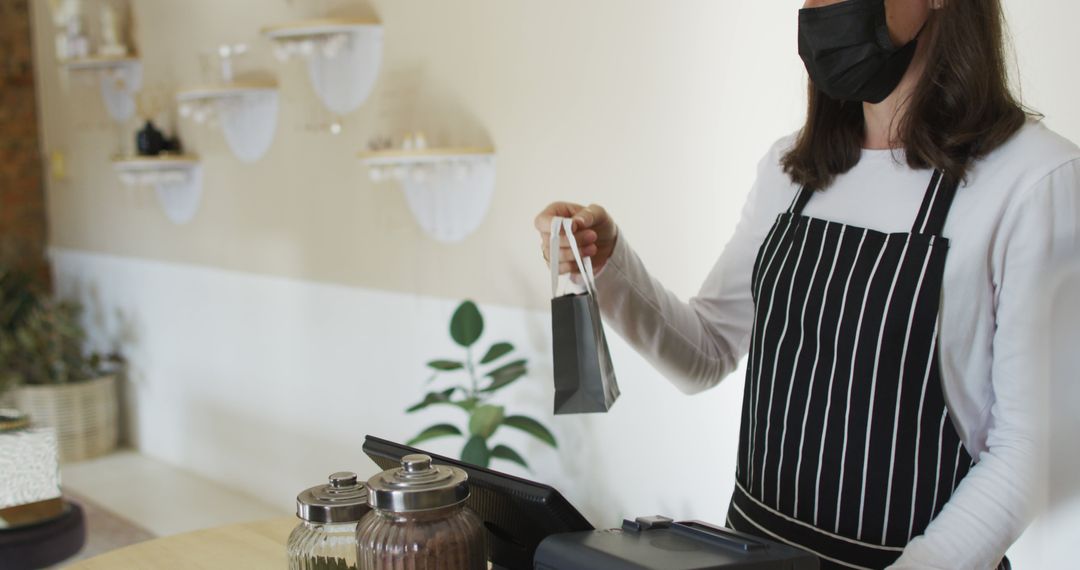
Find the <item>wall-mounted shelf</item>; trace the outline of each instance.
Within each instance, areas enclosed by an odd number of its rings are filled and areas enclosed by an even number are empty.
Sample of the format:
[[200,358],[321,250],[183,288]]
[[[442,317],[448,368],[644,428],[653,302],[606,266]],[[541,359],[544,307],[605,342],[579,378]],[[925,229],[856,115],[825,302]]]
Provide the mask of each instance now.
[[97,76],[103,101],[111,118],[119,122],[128,121],[135,113],[135,93],[141,88],[142,78],[142,64],[136,56],[94,56],[90,57],[60,61],[61,66],[70,73],[91,73]]
[[413,150],[393,149],[363,152],[359,156],[369,168],[372,181],[394,180],[402,186],[411,212],[425,232],[439,241],[448,242],[459,242],[477,229],[488,211],[495,184],[495,153],[493,148],[471,147],[446,147]]
[[177,224],[184,224],[193,218],[198,209],[202,192],[202,169],[198,158],[191,155],[163,155],[151,156],[117,157],[113,159],[113,166],[123,184],[130,186],[148,186],[154,188],[160,204],[169,220]]
[[192,119],[198,123],[207,123],[219,125],[232,152],[243,162],[254,162],[264,155],[272,143],[277,124],[279,101],[277,85],[271,82],[236,82],[225,85],[206,86],[183,90],[176,95],[180,115]]
[[276,43],[274,53],[279,60],[286,61],[294,57],[301,57],[306,60],[312,86],[325,106],[332,112],[343,115],[357,109],[371,94],[381,65],[383,41],[382,25],[376,20],[360,18],[324,18],[313,20],[294,22],[264,28],[261,33]]
[[421,164],[428,163],[438,163],[459,160],[468,160],[476,158],[492,158],[495,152],[493,148],[487,147],[440,147],[413,150],[397,149],[390,149],[374,151],[365,151],[358,154],[362,161],[370,165]]
[[61,65],[70,70],[111,69],[139,62],[137,56],[90,56],[83,58],[69,59],[61,61]]

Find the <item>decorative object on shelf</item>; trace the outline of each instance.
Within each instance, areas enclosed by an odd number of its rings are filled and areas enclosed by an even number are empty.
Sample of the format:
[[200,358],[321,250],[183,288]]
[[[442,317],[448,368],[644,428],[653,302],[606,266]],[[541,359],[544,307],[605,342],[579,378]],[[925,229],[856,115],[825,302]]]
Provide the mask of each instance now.
[[99,82],[102,99],[111,118],[118,122],[124,122],[134,116],[136,108],[135,95],[142,86],[142,66],[137,58],[129,56],[115,57],[98,56],[63,60],[63,65],[69,73],[87,75]]
[[147,118],[143,127],[136,134],[136,150],[139,156],[155,156],[161,153],[165,147],[165,134],[156,128],[151,120]]
[[186,155],[161,155],[154,157],[127,157],[114,159],[113,166],[123,184],[130,186],[149,186],[154,188],[160,204],[169,220],[176,224],[183,224],[189,222],[197,212],[202,192],[202,169],[197,157]]
[[262,33],[276,43],[274,54],[281,62],[299,56],[306,60],[312,86],[325,106],[333,113],[344,115],[358,108],[371,94],[381,65],[383,45],[383,31],[380,23],[371,19],[339,18],[327,18],[274,26],[263,29]]
[[402,186],[411,211],[424,231],[441,242],[459,242],[478,228],[489,208],[495,182],[495,154],[492,148],[444,147],[429,147],[422,132],[406,137],[400,150],[386,145],[387,139],[375,139],[368,144],[371,149],[359,155],[368,166],[371,180],[377,182],[392,179]]
[[506,360],[515,348],[510,342],[499,342],[492,344],[478,361],[472,351],[484,331],[483,316],[474,302],[465,300],[456,309],[451,319],[449,331],[454,342],[466,351],[462,360],[444,359],[432,360],[427,365],[433,372],[426,382],[430,385],[446,375],[464,376],[465,382],[429,392],[422,401],[407,409],[408,414],[436,405],[448,405],[461,409],[468,417],[466,432],[452,424],[437,424],[424,429],[407,444],[411,446],[440,437],[466,437],[466,442],[461,454],[461,460],[487,468],[492,459],[502,459],[528,468],[527,462],[517,451],[503,444],[492,445],[491,439],[499,428],[504,426],[522,431],[555,448],[557,444],[553,434],[537,420],[523,415],[507,415],[505,407],[492,403],[492,397],[528,373],[527,359]]
[[220,127],[233,154],[243,162],[255,162],[269,150],[276,130],[279,102],[277,87],[275,83],[267,81],[247,81],[239,82],[235,80],[234,59],[248,52],[246,44],[228,44],[220,46],[215,53],[218,59],[222,84],[184,90],[176,95],[180,115],[201,124],[215,125]]
[[219,66],[221,78],[224,83],[231,83],[235,79],[233,63],[233,58],[247,54],[248,48],[246,44],[222,44],[217,50],[216,54],[219,60]]
[[83,4],[81,0],[50,0],[48,2],[54,25],[58,30],[55,37],[55,51],[57,59],[64,60],[85,58],[90,55],[89,40],[83,29],[84,25]]
[[177,94],[180,115],[201,124],[215,124],[220,127],[230,148],[236,157],[245,162],[254,162],[263,156],[272,144],[277,124],[279,101],[277,87],[271,83],[235,82],[227,85],[188,89]]
[[120,57],[128,55],[129,49],[122,39],[124,35],[123,16],[111,2],[104,2],[100,8],[101,44],[97,50],[98,55],[109,57]]
[[29,289],[18,291],[26,282],[8,276],[0,269],[0,282],[3,286],[1,303],[5,309],[14,307],[20,316],[5,320],[0,331],[0,374],[13,383],[15,407],[28,415],[33,426],[55,428],[62,461],[71,461],[89,458],[106,453],[115,448],[118,436],[116,377],[124,361],[117,355],[86,354],[83,349],[85,334],[79,322],[80,309],[78,305],[57,300]]
[[154,125],[152,120],[146,118],[143,128],[136,132],[135,144],[137,156],[156,156],[164,154],[178,155],[182,153],[182,145],[178,135],[168,136]]

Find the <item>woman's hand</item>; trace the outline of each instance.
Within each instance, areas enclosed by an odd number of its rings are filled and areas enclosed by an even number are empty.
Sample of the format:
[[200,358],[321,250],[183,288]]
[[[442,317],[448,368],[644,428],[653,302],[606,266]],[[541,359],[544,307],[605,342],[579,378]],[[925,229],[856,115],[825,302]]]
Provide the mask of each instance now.
[[[567,202],[555,202],[546,207],[535,219],[535,227],[540,232],[544,258],[550,265],[551,255],[550,249],[551,221],[553,217],[571,218],[573,231],[582,257],[591,257],[594,270],[600,271],[612,254],[617,240],[617,227],[604,208],[595,204],[587,207]],[[560,248],[556,254],[559,262],[559,273],[579,273],[567,237],[564,233],[560,238]]]

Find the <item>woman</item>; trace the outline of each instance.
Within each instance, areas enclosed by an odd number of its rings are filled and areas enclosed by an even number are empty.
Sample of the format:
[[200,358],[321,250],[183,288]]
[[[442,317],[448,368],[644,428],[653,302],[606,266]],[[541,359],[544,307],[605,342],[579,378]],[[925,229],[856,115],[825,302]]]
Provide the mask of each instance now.
[[[1027,524],[1037,436],[1030,394],[1041,378],[1032,378],[1032,301],[1044,276],[1065,260],[1080,256],[1080,149],[1028,118],[1007,86],[1000,0],[809,0],[799,14],[799,50],[811,78],[807,122],[796,135],[778,141],[762,162],[736,231],[696,298],[684,304],[650,276],[604,208],[555,202],[535,220],[546,248],[551,216],[573,217],[578,244],[598,268],[598,297],[607,322],[684,392],[694,393],[716,385],[749,352],[735,489],[727,522],[733,528],[793,544],[817,553],[825,568],[995,568]],[[558,254],[563,273],[574,270],[566,238]]]

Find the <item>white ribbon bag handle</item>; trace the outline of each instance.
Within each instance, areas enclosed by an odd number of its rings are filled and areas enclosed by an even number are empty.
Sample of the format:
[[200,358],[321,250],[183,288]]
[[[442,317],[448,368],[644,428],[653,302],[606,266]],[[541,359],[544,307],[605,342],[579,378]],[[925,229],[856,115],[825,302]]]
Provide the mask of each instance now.
[[591,257],[582,258],[575,238],[572,232],[572,219],[553,216],[551,225],[549,253],[552,285],[552,298],[558,297],[559,271],[559,258],[556,254],[560,251],[560,233],[564,231],[569,242],[575,261],[582,276],[588,293],[595,295],[596,291],[595,280]]

